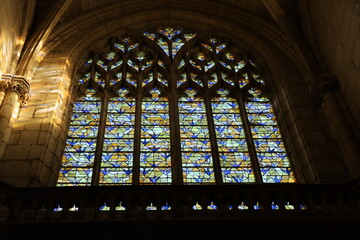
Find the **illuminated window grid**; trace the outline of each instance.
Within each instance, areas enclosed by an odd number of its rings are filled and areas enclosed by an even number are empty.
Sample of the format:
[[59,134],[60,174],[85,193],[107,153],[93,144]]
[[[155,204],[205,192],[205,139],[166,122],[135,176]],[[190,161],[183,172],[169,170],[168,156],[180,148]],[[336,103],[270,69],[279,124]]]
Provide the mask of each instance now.
[[104,143],[103,148],[99,182],[100,185],[126,185],[132,183],[133,167],[134,136],[135,126],[135,100],[131,99],[125,97],[125,91],[119,98],[111,98],[108,104],[106,126],[105,125]]
[[284,144],[273,110],[271,103],[267,97],[263,97],[259,98],[253,98],[253,101],[245,102],[245,107],[247,112],[247,116],[250,124],[252,136],[254,142],[256,153],[259,163],[262,179],[264,183],[286,183],[295,182],[294,174],[290,166],[290,163],[286,153]]
[[247,142],[245,138],[245,133],[242,122],[239,107],[237,101],[234,99],[226,97],[220,97],[212,100],[211,103],[218,149],[221,169],[222,177],[224,183],[241,183],[254,182],[255,180],[254,173],[251,164],[250,156],[248,150]]
[[89,91],[87,95],[75,102],[68,133],[68,137],[66,141],[65,151],[63,157],[57,185],[60,186],[72,186],[74,185],[79,186],[90,185],[92,177],[94,160],[95,156],[96,143],[98,131],[101,107],[101,102],[92,96],[93,92]]
[[182,162],[183,178],[184,184],[210,184],[215,183],[214,171],[210,143],[205,104],[203,100],[199,98],[194,98],[190,96],[190,97],[179,99],[179,118],[180,132],[181,150]]
[[[170,137],[169,106],[167,99],[155,96],[151,98],[145,98],[142,103],[141,122],[140,158],[140,178],[139,180],[140,184],[171,184],[172,180],[171,171]],[[157,95],[156,90],[154,94]]]

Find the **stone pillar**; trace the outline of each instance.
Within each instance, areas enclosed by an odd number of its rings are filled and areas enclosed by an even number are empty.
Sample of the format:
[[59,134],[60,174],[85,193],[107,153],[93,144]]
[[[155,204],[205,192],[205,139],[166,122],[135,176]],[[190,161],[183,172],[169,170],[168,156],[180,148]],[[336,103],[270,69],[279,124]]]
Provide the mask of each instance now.
[[348,170],[349,174],[351,178],[356,178],[360,177],[360,145],[357,140],[353,130],[352,130],[354,126],[351,126],[348,121],[345,113],[339,101],[338,96],[340,87],[337,78],[334,76],[323,76],[318,78],[314,86],[313,92],[315,101],[321,106],[328,121],[332,131],[334,137],[338,143],[343,153],[344,159],[345,164]]
[[30,85],[23,76],[4,74],[0,81],[0,91],[4,93],[0,95],[0,97],[3,96],[1,100],[0,113],[0,159],[3,154],[9,135],[10,135],[12,122],[14,118],[17,114],[21,105],[25,104],[29,98],[29,91]]

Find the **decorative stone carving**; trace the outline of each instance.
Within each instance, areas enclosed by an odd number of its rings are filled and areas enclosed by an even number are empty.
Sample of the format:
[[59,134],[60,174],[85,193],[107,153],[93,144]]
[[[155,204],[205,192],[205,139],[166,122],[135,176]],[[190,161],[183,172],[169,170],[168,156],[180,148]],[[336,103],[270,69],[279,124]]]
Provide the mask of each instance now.
[[22,106],[23,105],[26,104],[29,99],[30,84],[28,82],[24,76],[15,75],[7,74],[3,74],[0,81],[0,91],[4,91],[6,92],[10,91],[14,91],[19,94],[19,98],[18,100]]
[[316,79],[316,80],[313,85],[312,94],[314,100],[319,106],[323,102],[323,98],[326,93],[333,93],[339,91],[340,87],[339,83],[336,76],[332,75],[328,75],[326,76],[322,76]]

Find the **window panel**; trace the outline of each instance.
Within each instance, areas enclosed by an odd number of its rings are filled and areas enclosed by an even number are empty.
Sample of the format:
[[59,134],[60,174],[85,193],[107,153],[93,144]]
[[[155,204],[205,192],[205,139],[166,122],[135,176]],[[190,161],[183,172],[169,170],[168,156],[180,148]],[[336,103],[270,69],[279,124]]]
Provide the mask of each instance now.
[[256,102],[247,102],[245,105],[249,120],[252,125],[251,127],[251,131],[254,142],[257,158],[258,159],[263,182],[267,183],[286,182],[294,182],[295,180],[293,171],[291,170],[289,160],[286,153],[284,145],[271,104],[266,97],[255,97]]
[[99,184],[102,185],[112,185],[127,184],[131,184],[132,180],[132,168],[125,168],[119,167],[117,168],[101,168],[100,173]]
[[103,145],[100,168],[99,184],[104,185],[111,184],[109,185],[132,184],[132,173],[133,161],[135,122],[135,99],[127,98],[128,90],[124,88],[120,88],[117,92],[117,97],[110,98],[108,102],[107,109]]
[[240,168],[228,167],[224,167],[223,169],[222,167],[223,182],[226,183],[242,183],[255,182],[255,178],[254,176],[253,169],[251,168]]
[[187,184],[208,184],[215,183],[215,180],[213,168],[207,167],[190,167],[192,168],[187,167],[183,167],[183,175],[184,183]]
[[133,163],[133,153],[131,152],[103,152],[102,157],[102,161],[101,166],[104,167],[132,167]]
[[90,152],[65,152],[62,159],[62,166],[67,167],[85,167],[92,166],[94,161],[94,153]]
[[202,99],[195,97],[197,92],[193,89],[188,89],[185,91],[188,97],[179,98],[179,117],[182,158],[183,180],[185,184],[199,184],[214,183],[215,181],[214,177],[213,162],[211,151],[210,138],[208,128],[205,104]]
[[168,100],[159,96],[161,93],[159,89],[155,88],[150,91],[152,97],[143,99],[142,105],[141,122],[140,156],[140,184],[169,184],[172,182],[171,175],[170,135],[169,106]]
[[58,186],[82,186],[89,185],[91,184],[92,172],[92,168],[71,168],[61,167],[60,172],[58,180]]
[[238,103],[234,99],[227,97],[229,92],[225,89],[221,89],[216,92],[221,96],[217,98],[214,98],[211,102],[213,113],[214,122],[219,154],[219,159],[222,173],[223,183],[255,182],[253,170],[250,165],[251,165],[250,156],[248,152],[248,145],[245,136],[245,132],[243,127]]

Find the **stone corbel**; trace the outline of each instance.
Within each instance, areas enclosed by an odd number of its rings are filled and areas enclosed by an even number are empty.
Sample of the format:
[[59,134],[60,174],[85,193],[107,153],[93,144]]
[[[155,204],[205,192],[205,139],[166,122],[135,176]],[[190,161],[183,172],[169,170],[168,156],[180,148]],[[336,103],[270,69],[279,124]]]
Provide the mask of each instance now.
[[19,101],[21,105],[24,105],[28,102],[29,98],[30,89],[30,85],[24,76],[8,74],[3,74],[0,81],[0,91],[9,92],[9,91],[13,91],[17,93],[19,97],[18,100]]
[[328,93],[335,93],[340,91],[340,85],[336,76],[332,75],[328,75],[326,76],[322,76],[316,79],[313,85],[312,90],[312,96],[315,103],[319,106],[323,103],[324,99],[324,96]]

